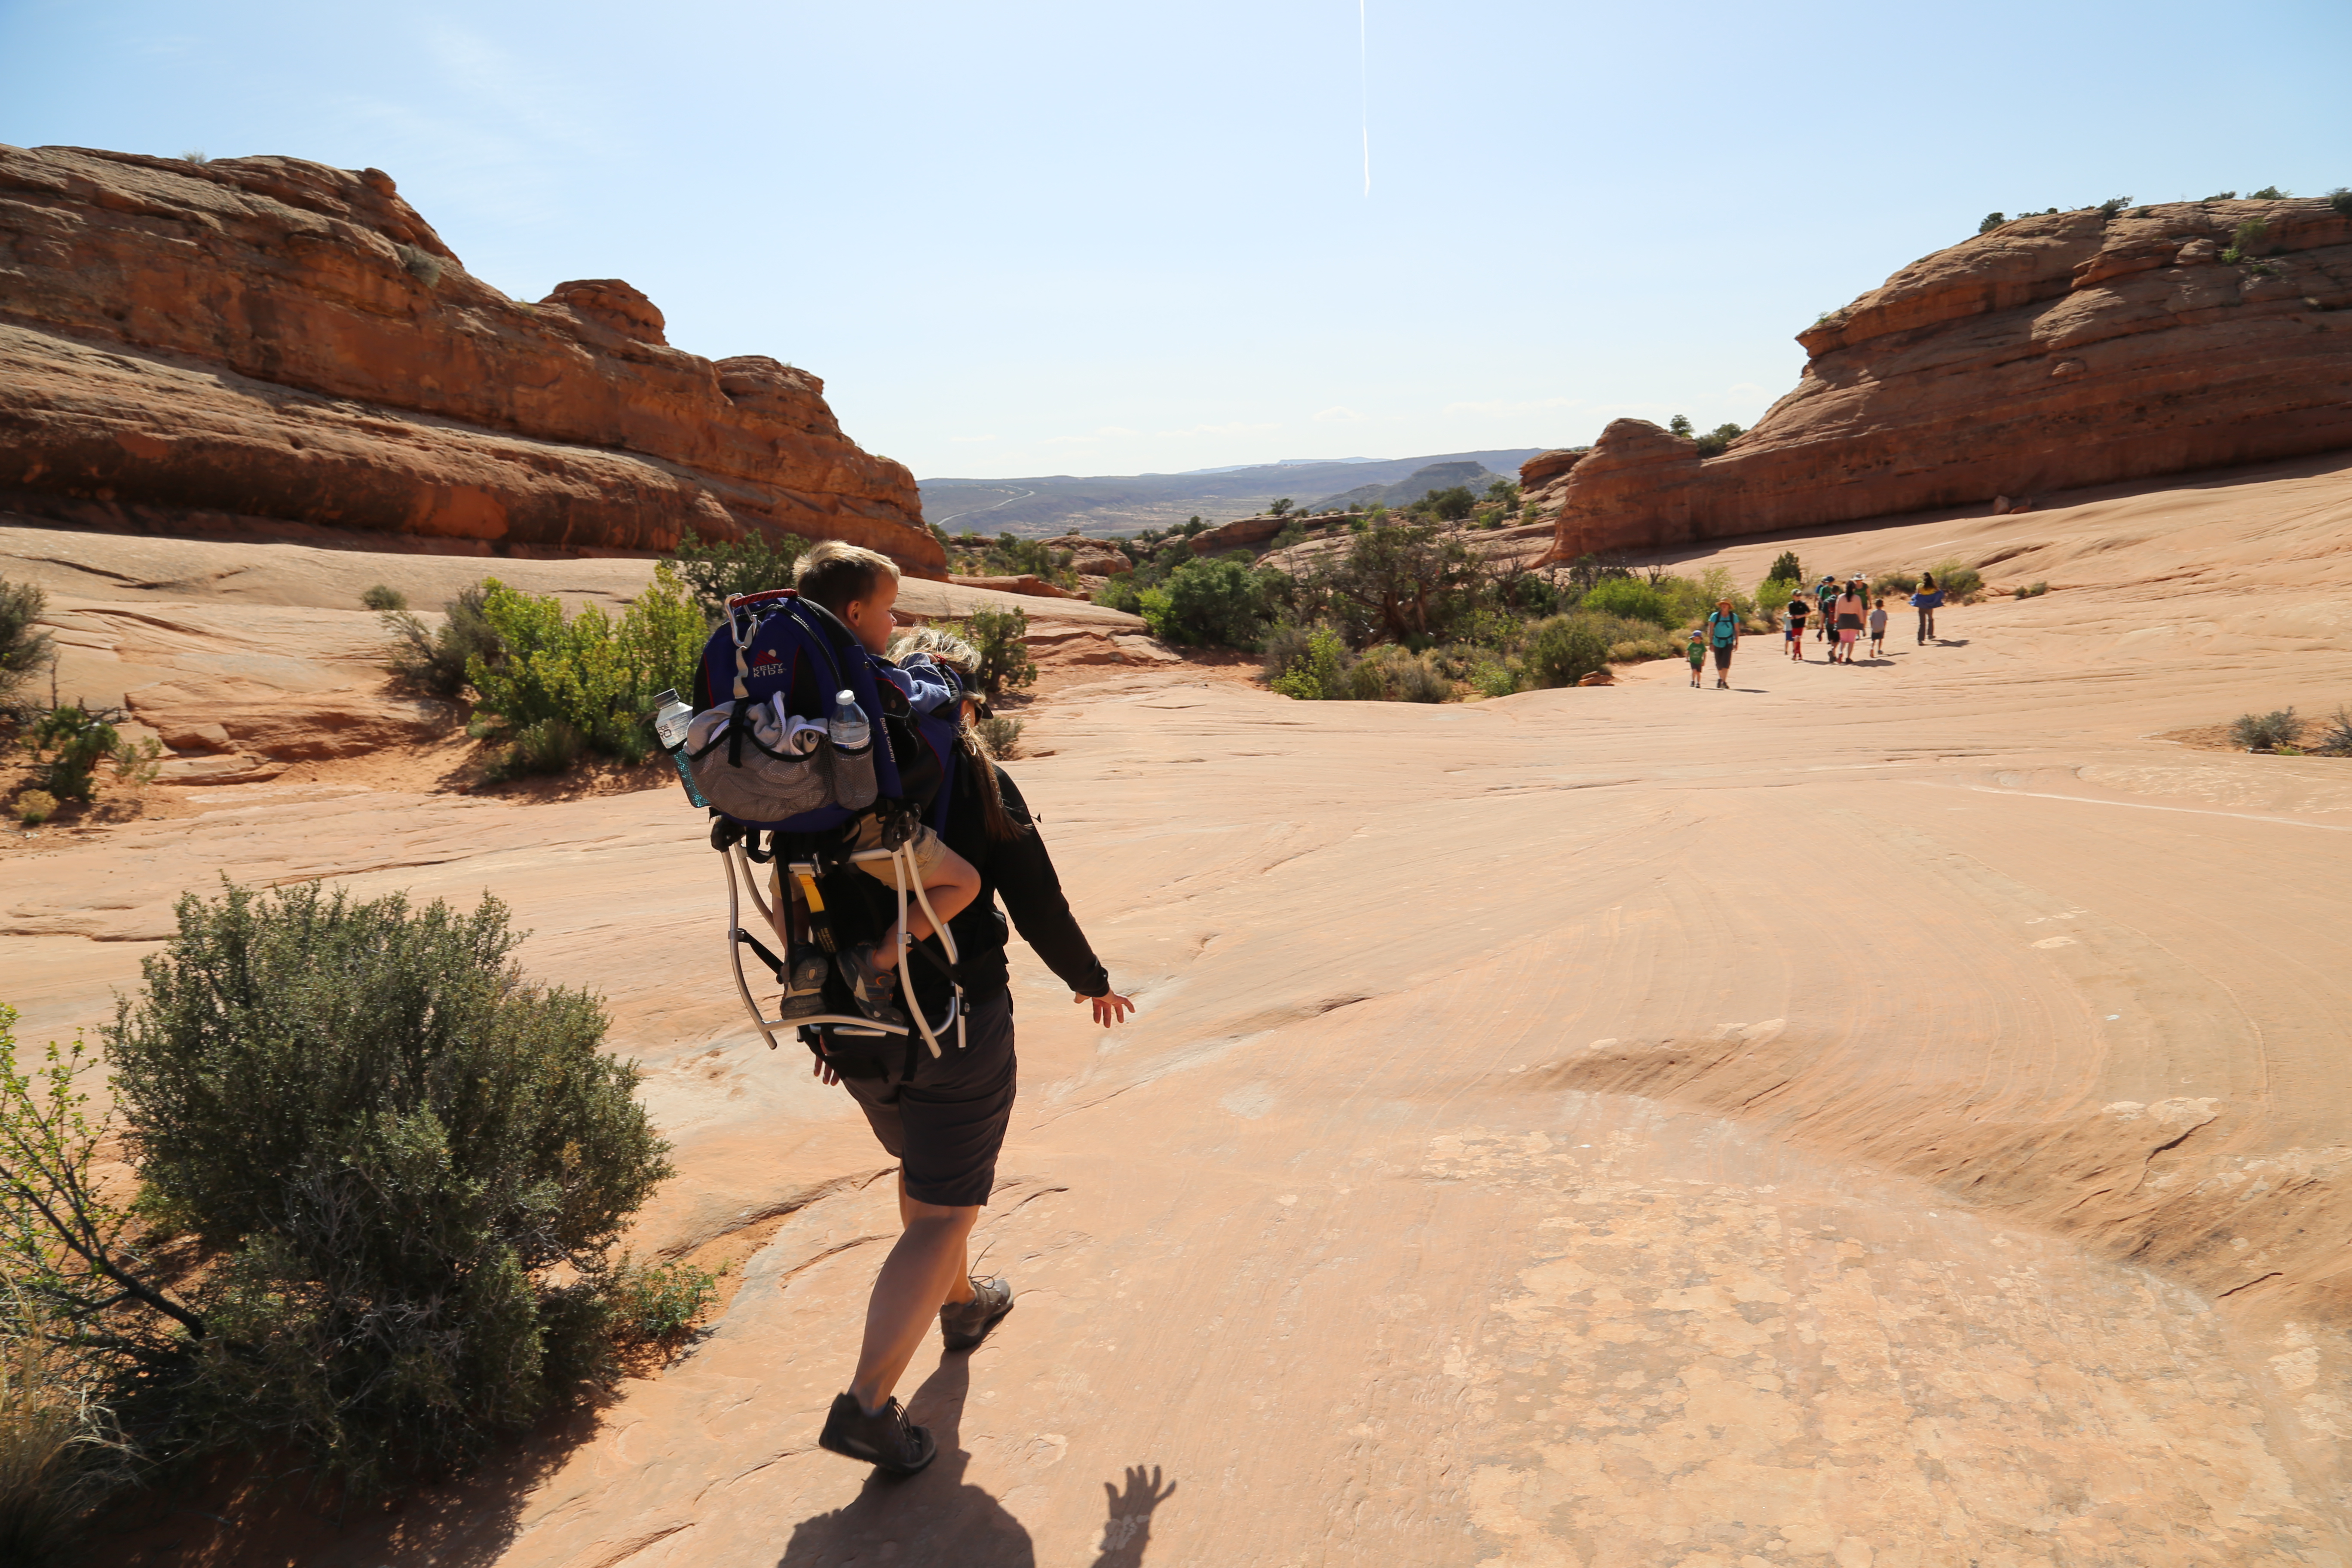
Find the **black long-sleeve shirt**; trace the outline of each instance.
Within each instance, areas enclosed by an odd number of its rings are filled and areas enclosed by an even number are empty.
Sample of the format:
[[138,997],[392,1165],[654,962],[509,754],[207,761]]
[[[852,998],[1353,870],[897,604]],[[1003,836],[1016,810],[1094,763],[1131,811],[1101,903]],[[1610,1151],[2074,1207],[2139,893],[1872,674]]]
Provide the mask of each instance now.
[[996,779],[1007,813],[1027,829],[1011,840],[992,838],[987,832],[976,785],[969,776],[957,778],[942,837],[945,843],[974,866],[981,875],[981,890],[970,906],[949,923],[959,948],[961,975],[968,1004],[976,1004],[1007,988],[1009,974],[1004,948],[1008,928],[996,905],[1000,894],[1013,926],[1054,973],[1077,994],[1098,996],[1109,992],[1109,979],[1072,913],[1034,816],[1013,780],[997,767]]

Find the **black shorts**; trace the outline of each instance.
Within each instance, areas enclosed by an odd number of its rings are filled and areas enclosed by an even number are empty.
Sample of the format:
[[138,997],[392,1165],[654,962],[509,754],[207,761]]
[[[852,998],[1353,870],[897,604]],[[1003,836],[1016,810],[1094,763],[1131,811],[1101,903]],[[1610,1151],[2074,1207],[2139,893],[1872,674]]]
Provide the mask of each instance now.
[[1002,991],[972,1006],[967,1019],[967,1045],[960,1051],[943,1036],[941,1058],[934,1059],[919,1045],[919,1067],[912,1081],[901,1081],[895,1071],[879,1079],[843,1079],[885,1150],[901,1161],[907,1194],[918,1201],[948,1208],[986,1205],[1015,1096],[1017,1070],[1010,991]]
[[1721,645],[1714,648],[1714,658],[1717,668],[1720,670],[1727,669],[1730,664],[1735,645]]

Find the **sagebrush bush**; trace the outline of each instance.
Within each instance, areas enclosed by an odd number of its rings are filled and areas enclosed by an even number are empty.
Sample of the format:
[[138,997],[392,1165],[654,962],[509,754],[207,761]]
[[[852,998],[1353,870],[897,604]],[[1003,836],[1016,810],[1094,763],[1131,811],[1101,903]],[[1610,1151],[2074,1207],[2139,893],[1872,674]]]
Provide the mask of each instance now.
[[54,815],[59,805],[57,796],[45,790],[30,789],[19,793],[13,801],[12,809],[21,824],[28,826],[37,826],[47,821]]
[[1513,694],[1518,689],[1519,674],[1507,662],[1496,661],[1477,665],[1471,669],[1467,678],[1470,685],[1484,696],[1491,699]]
[[297,1446],[362,1496],[406,1476],[461,1467],[608,1368],[615,1289],[608,1256],[623,1224],[671,1171],[635,1091],[635,1067],[604,1054],[604,1010],[588,993],[530,984],[509,959],[520,939],[495,899],[463,915],[438,902],[415,910],[398,895],[360,903],[311,883],[267,896],[227,886],[217,901],[184,897],[168,949],[143,961],[144,992],[121,1002],[106,1038],[131,1160],[159,1205],[182,1217],[216,1259],[188,1300],[203,1331],[182,1339],[187,1366],[173,1394],[180,1442],[193,1448]]
[[2050,589],[2047,582],[2037,582],[2029,585],[2021,585],[2013,590],[2013,597],[2020,600],[2046,595]]
[[478,659],[494,668],[503,660],[506,649],[484,612],[485,588],[478,584],[466,588],[445,605],[445,621],[437,630],[427,628],[422,619],[404,608],[384,612],[381,619],[392,640],[384,666],[398,682],[420,692],[446,699],[457,699],[467,688],[468,668]]
[[[654,697],[665,689],[690,689],[708,627],[667,563],[656,564],[654,580],[616,622],[592,604],[567,619],[558,597],[526,595],[490,578],[484,582],[483,613],[504,650],[496,663],[478,656],[468,661],[467,678],[478,695],[478,707],[516,738],[555,721],[578,731],[583,747],[635,763],[655,748],[650,719]],[[557,732],[540,728],[541,755],[552,754]]]
[[2263,714],[2247,713],[2233,721],[2229,730],[2233,743],[2253,752],[2272,752],[2297,745],[2307,722],[2297,718],[2293,707]]
[[2310,749],[2315,754],[2336,757],[2352,756],[2352,708],[2340,704],[2336,713],[2323,721],[2324,727],[2320,737]]
[[1261,668],[1269,683],[1287,674],[1309,657],[1311,636],[1309,628],[1288,622],[1272,628],[1263,643]]
[[1387,644],[1368,652],[1355,666],[1353,692],[1363,694],[1362,700],[1433,703],[1444,701],[1454,695],[1453,684],[1433,664],[1430,653],[1416,653],[1397,644]]
[[978,720],[975,728],[982,743],[991,757],[999,760],[1016,758],[1020,753],[1024,721],[997,715],[991,715]]
[[980,607],[961,623],[943,623],[943,627],[960,637],[980,658],[974,678],[979,689],[992,701],[1009,689],[1034,684],[1038,671],[1027,646],[1028,618],[1019,607],[998,609]]
[[401,611],[409,608],[405,595],[385,584],[378,584],[366,589],[360,597],[364,608],[379,612]]
[[1880,573],[1871,584],[1873,595],[1900,595],[1906,597],[1919,589],[1918,574],[1899,570]]
[[1532,629],[1524,657],[1529,685],[1544,689],[1568,686],[1606,666],[1610,644],[1591,622],[1577,616],[1550,617]]

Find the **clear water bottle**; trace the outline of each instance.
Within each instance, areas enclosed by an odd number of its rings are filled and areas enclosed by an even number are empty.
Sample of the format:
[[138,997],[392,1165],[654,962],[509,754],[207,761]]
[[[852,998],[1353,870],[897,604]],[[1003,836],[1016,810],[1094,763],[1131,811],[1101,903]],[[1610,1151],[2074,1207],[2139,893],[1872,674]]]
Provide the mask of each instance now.
[[692,716],[691,710],[674,689],[657,694],[655,727],[659,743],[665,751],[675,751],[685,742]]
[[694,780],[685,745],[692,715],[691,710],[672,689],[657,694],[655,727],[658,742],[673,760],[684,788],[693,805],[699,808],[708,808],[708,803]]
[[854,753],[863,752],[870,741],[870,728],[867,718],[851,690],[845,689],[836,692],[834,710],[828,724],[828,736],[836,750]]

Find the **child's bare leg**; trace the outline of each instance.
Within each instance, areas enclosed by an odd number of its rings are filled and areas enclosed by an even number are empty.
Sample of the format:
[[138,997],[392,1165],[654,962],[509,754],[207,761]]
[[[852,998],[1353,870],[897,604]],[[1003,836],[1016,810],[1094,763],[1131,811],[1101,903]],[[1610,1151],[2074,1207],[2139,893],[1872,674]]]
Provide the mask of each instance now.
[[[980,873],[964,858],[951,850],[944,850],[940,861],[922,885],[924,895],[941,922],[950,921],[971,904],[980,890]],[[877,944],[873,957],[876,966],[882,969],[894,968],[898,963],[898,931],[895,920]],[[931,934],[935,928],[910,890],[908,905],[908,934],[917,942]]]

